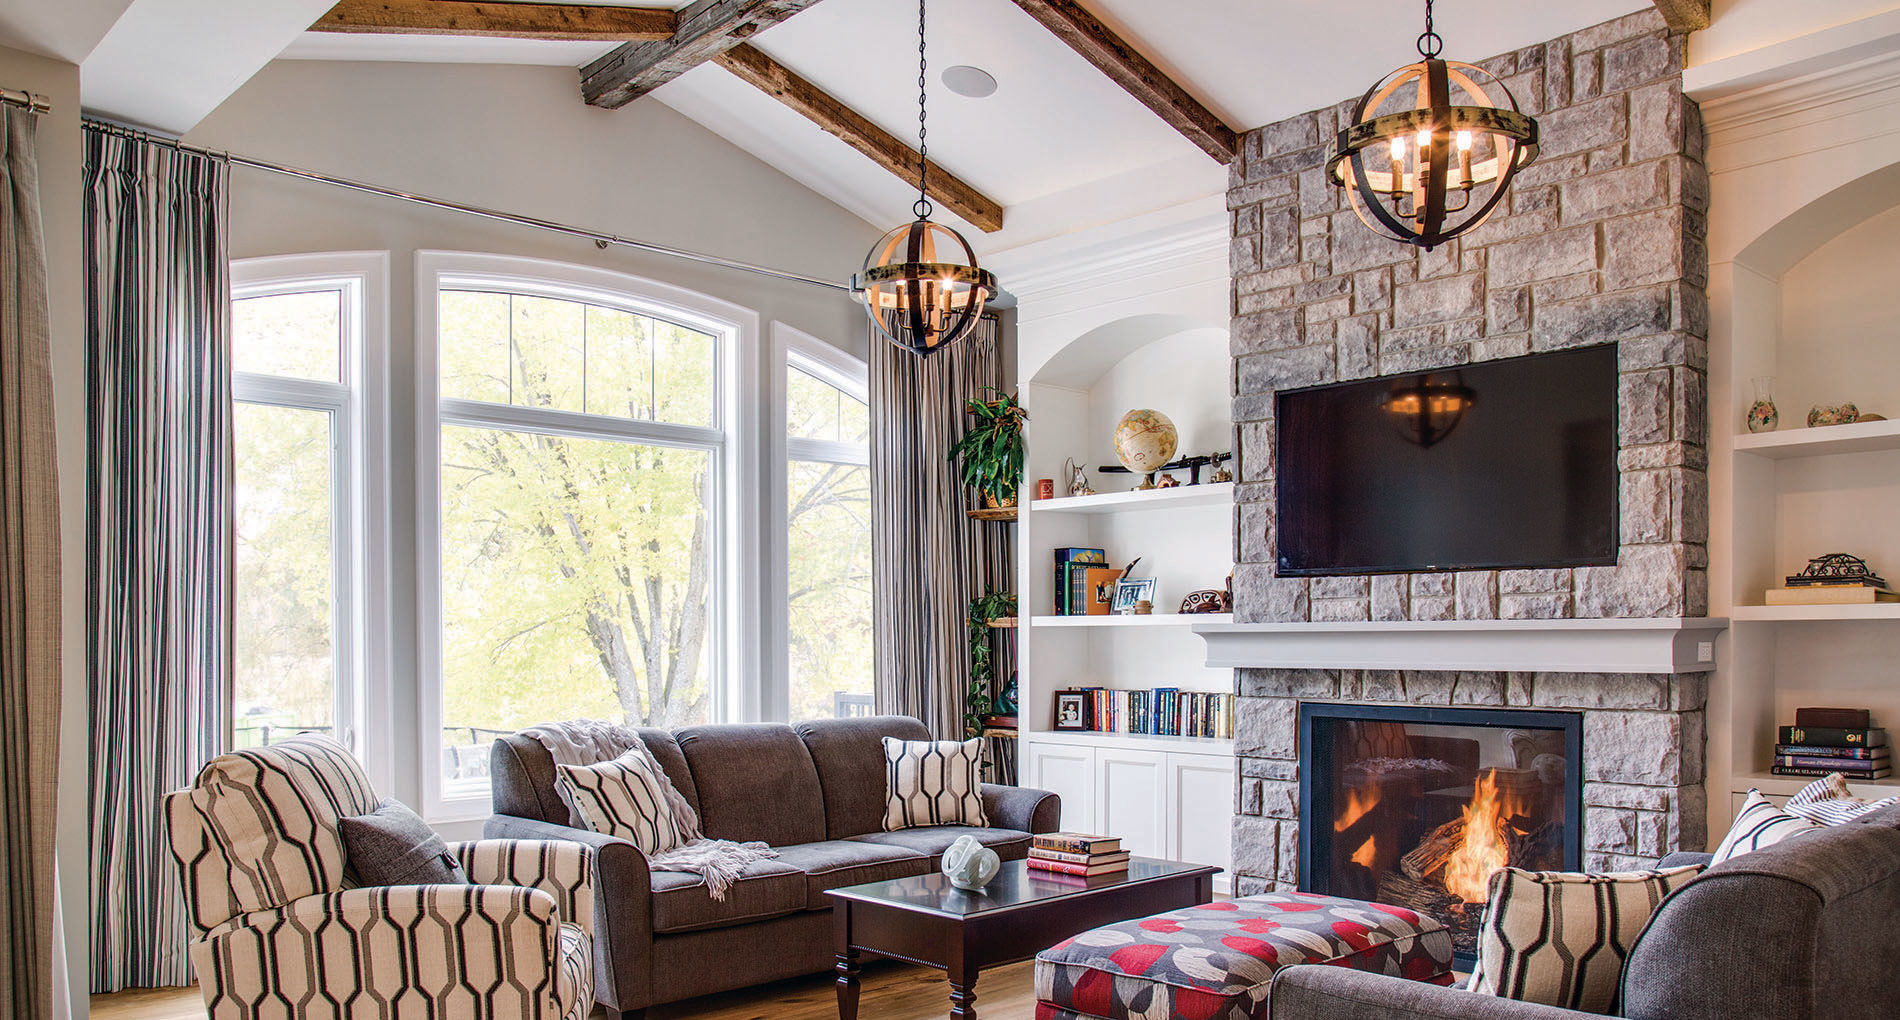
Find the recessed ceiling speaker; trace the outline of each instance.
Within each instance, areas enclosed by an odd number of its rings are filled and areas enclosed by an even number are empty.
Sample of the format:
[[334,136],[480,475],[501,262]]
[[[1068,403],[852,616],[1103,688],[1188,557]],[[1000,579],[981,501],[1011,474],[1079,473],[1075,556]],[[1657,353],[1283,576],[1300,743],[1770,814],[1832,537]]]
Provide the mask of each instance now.
[[997,81],[992,75],[980,68],[968,65],[955,65],[945,69],[941,76],[942,83],[954,93],[971,98],[985,98],[997,92]]

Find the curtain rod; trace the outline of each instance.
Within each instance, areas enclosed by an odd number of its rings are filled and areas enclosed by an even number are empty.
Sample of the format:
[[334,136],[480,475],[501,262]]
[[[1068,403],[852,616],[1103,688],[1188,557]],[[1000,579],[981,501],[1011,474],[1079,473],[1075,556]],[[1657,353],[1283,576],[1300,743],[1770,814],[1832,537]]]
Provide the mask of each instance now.
[[430,197],[254,158],[184,143],[180,140],[93,117],[85,117],[87,127],[225,161],[233,165],[500,222],[544,230],[593,241],[600,248],[616,246],[773,278],[850,293],[850,287],[828,280],[718,256],[605,233],[563,223]]
[[52,108],[49,97],[28,91],[0,88],[0,103],[19,106],[37,114],[49,113]]

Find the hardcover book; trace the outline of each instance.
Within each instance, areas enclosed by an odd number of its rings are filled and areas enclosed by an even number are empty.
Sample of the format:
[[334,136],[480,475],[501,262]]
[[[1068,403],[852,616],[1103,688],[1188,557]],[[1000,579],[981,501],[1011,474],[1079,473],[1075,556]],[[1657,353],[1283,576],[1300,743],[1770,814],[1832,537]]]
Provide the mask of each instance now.
[[1128,861],[1130,857],[1129,851],[1121,851],[1097,854],[1077,853],[1032,847],[1028,854],[1029,858],[1058,861],[1076,864],[1102,864]]
[[1784,726],[1779,728],[1779,743],[1847,747],[1874,747],[1888,745],[1887,731],[1879,728],[1847,728]]
[[1858,759],[1779,755],[1774,760],[1775,765],[1790,767],[1827,770],[1857,775],[1890,769],[1890,759],[1864,760]]
[[1785,755],[1828,758],[1839,760],[1879,760],[1889,758],[1891,751],[1890,747],[1835,747],[1794,744],[1778,744],[1775,748],[1775,755]]
[[[1771,768],[1771,774],[1778,776],[1806,778],[1823,778],[1840,770],[1829,768],[1794,767],[1777,765]],[[1871,772],[1854,774],[1853,778],[1863,780],[1873,780],[1886,778],[1892,774],[1890,768],[1884,766]]]
[[1871,710],[1862,708],[1805,707],[1796,709],[1794,723],[1800,727],[1821,727],[1851,729],[1867,729],[1872,727]]
[[1111,853],[1120,851],[1120,838],[1075,832],[1058,832],[1035,835],[1032,840],[1032,847],[1082,854]]
[[1026,863],[1029,868],[1038,870],[1085,877],[1124,872],[1130,869],[1127,860],[1111,863],[1087,865],[1046,859],[1030,858]]

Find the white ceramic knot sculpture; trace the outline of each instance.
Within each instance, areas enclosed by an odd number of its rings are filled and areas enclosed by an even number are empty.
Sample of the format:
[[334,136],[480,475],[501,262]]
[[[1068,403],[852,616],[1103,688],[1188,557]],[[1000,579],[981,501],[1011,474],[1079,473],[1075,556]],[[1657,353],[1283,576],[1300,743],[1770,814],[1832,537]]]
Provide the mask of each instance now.
[[954,886],[960,889],[974,891],[981,890],[1000,870],[1000,858],[996,851],[982,845],[974,836],[965,835],[958,838],[943,854],[941,870]]

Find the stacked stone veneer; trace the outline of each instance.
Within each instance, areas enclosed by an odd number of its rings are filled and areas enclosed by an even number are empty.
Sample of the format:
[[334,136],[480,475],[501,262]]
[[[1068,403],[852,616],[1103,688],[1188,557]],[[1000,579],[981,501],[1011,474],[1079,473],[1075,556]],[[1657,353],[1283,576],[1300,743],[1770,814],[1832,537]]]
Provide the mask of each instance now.
[[[1235,615],[1240,623],[1703,616],[1707,609],[1707,181],[1700,114],[1680,90],[1683,43],[1651,9],[1483,62],[1540,121],[1542,150],[1490,222],[1430,252],[1400,245],[1368,229],[1323,176],[1327,152],[1353,101],[1250,131],[1231,173],[1234,397],[1237,449]],[[1619,345],[1620,549],[1616,566],[1284,579],[1275,575],[1274,398],[1277,390],[1609,343]],[[1585,848],[1590,867],[1635,865],[1704,841],[1703,683],[1699,678],[1552,674],[1240,670],[1237,748],[1241,769],[1234,863],[1243,890],[1297,881],[1298,768],[1294,721],[1299,700],[1573,709],[1585,712]]]

